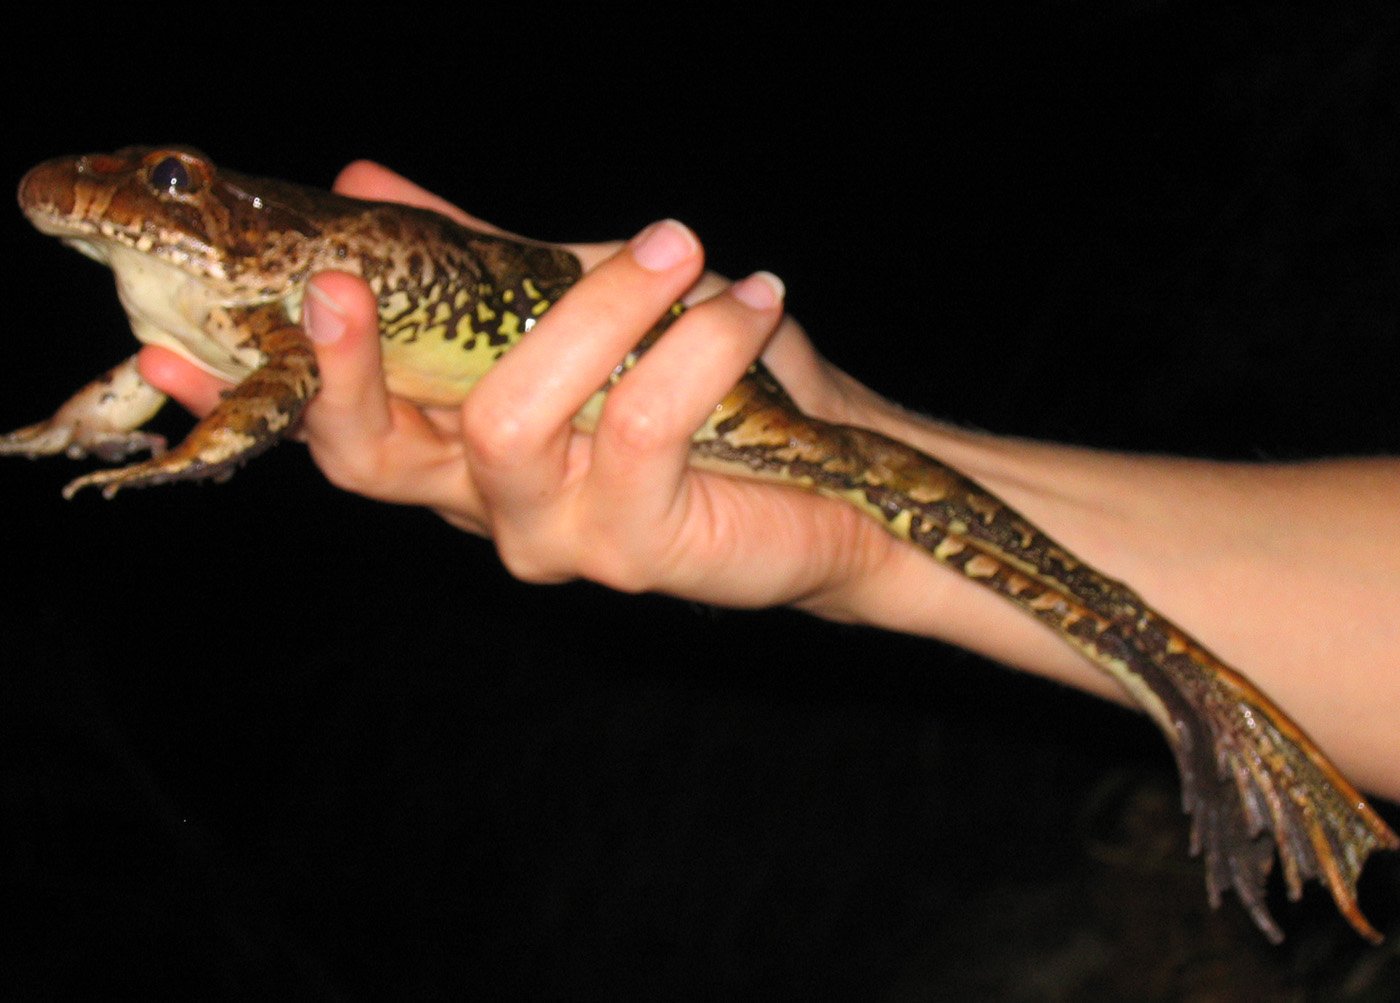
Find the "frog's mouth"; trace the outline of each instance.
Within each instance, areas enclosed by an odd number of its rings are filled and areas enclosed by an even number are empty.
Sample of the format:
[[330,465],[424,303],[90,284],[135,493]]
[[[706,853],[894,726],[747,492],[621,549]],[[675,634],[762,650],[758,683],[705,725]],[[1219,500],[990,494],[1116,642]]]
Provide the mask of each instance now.
[[111,267],[116,248],[148,254],[155,242],[147,236],[129,231],[103,218],[89,218],[63,212],[61,208],[50,203],[25,204],[21,198],[22,208],[30,223],[42,234],[56,238],[63,244],[91,259]]
[[27,219],[42,234],[56,238],[90,257],[105,261],[95,246],[108,239],[119,239],[115,232],[103,234],[98,224],[90,220],[63,214],[57,208],[47,204],[21,206]]

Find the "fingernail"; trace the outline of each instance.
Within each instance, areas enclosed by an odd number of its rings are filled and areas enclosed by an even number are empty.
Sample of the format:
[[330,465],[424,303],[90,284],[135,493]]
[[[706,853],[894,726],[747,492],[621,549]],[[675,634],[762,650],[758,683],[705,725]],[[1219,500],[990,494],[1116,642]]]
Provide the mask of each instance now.
[[669,270],[699,251],[699,242],[687,227],[671,218],[653,224],[642,231],[631,241],[632,254],[639,265],[648,270],[658,272]]
[[338,304],[313,283],[307,283],[303,311],[303,323],[308,339],[315,343],[329,344],[339,341],[347,329],[347,322],[338,309]]
[[779,277],[768,271],[758,271],[731,287],[732,295],[748,306],[756,310],[769,310],[782,304],[785,296],[785,285]]

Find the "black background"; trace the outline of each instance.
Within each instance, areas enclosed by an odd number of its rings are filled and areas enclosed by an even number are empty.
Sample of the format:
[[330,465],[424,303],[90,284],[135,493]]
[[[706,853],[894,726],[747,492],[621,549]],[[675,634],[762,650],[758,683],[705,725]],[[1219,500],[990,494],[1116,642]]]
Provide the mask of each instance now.
[[[60,500],[72,464],[6,462],[0,528],[0,901],[15,933],[0,941],[0,982],[20,996],[89,985],[213,996],[749,997],[776,993],[852,997],[1157,995],[1386,983],[1398,962],[1360,949],[1319,893],[1279,911],[1292,940],[1275,951],[1250,929],[1233,898],[1209,918],[1199,873],[1182,862],[1167,753],[1144,720],[927,642],[832,626],[786,612],[732,613],[579,585],[545,589],[512,582],[489,549],[421,513],[370,503],[327,487],[298,445],[285,445],[223,485]],[[624,24],[509,8],[436,21],[420,9],[366,13],[353,28],[218,19],[194,32],[163,23],[65,27],[65,45],[15,32],[1,178],[56,154],[177,140],[247,172],[325,184],[353,157],[378,158],[499,225],[546,239],[618,238],[665,214],[693,225],[719,271],[776,270],[820,349],[857,376],[908,406],[994,431],[1104,446],[1249,460],[1395,450],[1400,85],[1396,15],[1382,2],[1312,17],[1289,9],[1224,13],[1177,3],[1080,3],[914,21],[881,13],[778,19],[695,11],[694,23]],[[2,227],[8,315],[0,427],[31,422],[133,346],[105,274],[30,230],[16,211]],[[1400,873],[1389,858],[1363,884],[1368,910],[1395,935]],[[1104,850],[1147,804],[1161,815],[1120,857]]]

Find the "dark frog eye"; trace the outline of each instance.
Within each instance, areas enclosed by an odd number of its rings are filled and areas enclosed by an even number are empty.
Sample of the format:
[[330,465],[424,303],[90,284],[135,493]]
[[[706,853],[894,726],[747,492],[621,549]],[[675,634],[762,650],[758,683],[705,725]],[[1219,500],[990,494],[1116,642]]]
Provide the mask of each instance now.
[[158,161],[150,170],[149,176],[152,187],[159,191],[177,194],[190,191],[193,185],[193,180],[189,169],[179,157],[169,156]]

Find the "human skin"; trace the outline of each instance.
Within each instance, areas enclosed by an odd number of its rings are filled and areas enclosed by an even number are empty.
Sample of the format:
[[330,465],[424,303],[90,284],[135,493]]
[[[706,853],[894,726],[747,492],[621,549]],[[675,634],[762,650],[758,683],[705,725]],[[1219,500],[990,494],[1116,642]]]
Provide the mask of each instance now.
[[[702,245],[689,231],[671,222],[653,225],[628,244],[573,245],[589,272],[478,385],[460,408],[425,408],[388,396],[383,383],[374,300],[362,280],[338,272],[313,278],[305,315],[321,369],[323,388],[307,410],[300,434],[330,482],[372,498],[432,508],[455,527],[491,537],[510,572],[534,583],[586,578],[627,592],[658,591],[701,602],[740,607],[791,605],[828,618],[934,637],[1117,701],[1130,702],[1119,686],[1010,604],[941,566],[846,505],[798,491],[695,471],[687,465],[689,436],[759,353],[804,410],[819,418],[870,427],[936,455],[976,479],[1092,564],[1132,587],[1274,696],[1360,786],[1400,800],[1400,598],[1399,461],[1351,459],[1285,465],[1237,464],[1109,453],[964,431],[903,411],[822,360],[796,322],[782,314],[781,285],[763,272],[733,285],[704,272]],[[143,376],[199,415],[210,410],[224,386],[167,350],[149,346],[140,353]],[[495,230],[380,166],[360,161],[344,170],[334,187],[345,194],[427,206],[474,226]],[[589,436],[572,429],[571,418],[641,336],[680,297],[692,306],[610,393],[597,429]]]

